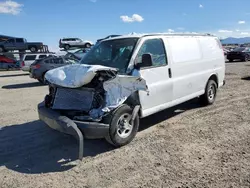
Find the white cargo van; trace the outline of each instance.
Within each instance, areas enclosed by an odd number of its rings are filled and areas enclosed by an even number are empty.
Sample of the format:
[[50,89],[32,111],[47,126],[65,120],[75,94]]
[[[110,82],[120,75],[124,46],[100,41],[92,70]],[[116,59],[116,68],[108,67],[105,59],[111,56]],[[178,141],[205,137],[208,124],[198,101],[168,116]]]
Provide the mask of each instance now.
[[218,88],[225,84],[225,68],[224,53],[220,42],[218,38],[210,35],[186,34],[150,34],[148,35],[130,35],[117,37],[101,41],[99,44],[94,46],[84,57],[79,65],[71,65],[54,69],[46,73],[45,77],[50,84],[49,95],[47,95],[44,102],[38,105],[39,117],[52,128],[82,138],[81,132],[87,138],[101,138],[105,137],[109,142],[118,147],[129,143],[136,135],[139,125],[139,118],[143,118],[150,115],[197,97],[201,98],[202,104],[209,105],[214,103]]

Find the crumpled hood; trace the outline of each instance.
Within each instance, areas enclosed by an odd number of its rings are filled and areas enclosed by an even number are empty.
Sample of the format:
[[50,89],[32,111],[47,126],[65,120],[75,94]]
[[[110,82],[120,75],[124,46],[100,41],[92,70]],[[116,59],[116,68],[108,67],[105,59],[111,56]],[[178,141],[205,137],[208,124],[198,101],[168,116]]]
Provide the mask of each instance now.
[[56,85],[69,88],[77,88],[87,84],[90,83],[95,76],[97,71],[106,71],[104,70],[117,72],[116,68],[107,67],[99,65],[93,65],[79,64],[75,64],[73,65],[69,65],[53,69],[49,71],[45,74],[45,79],[49,82]]

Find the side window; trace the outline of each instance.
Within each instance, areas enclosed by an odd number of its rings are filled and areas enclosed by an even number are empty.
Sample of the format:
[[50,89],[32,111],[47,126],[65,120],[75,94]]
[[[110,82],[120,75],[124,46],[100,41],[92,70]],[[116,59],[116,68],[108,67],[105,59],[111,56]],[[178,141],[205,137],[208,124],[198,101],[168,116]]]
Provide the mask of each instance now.
[[28,61],[35,60],[36,59],[36,55],[26,55],[25,59],[23,60]]
[[58,64],[64,64],[64,62],[62,58],[58,58],[57,61]]
[[50,59],[43,61],[47,64],[50,64]]
[[14,39],[10,39],[6,42],[9,43],[15,43],[15,40]]
[[136,62],[141,63],[142,59],[142,55],[145,54],[151,54],[152,58],[152,61],[153,67],[160,66],[168,65],[167,64],[167,58],[163,42],[161,39],[149,39],[144,42],[139,51],[136,58]]
[[48,56],[44,55],[39,55],[39,59],[42,59]]
[[21,38],[17,38],[16,41],[18,43],[23,43],[25,41]]

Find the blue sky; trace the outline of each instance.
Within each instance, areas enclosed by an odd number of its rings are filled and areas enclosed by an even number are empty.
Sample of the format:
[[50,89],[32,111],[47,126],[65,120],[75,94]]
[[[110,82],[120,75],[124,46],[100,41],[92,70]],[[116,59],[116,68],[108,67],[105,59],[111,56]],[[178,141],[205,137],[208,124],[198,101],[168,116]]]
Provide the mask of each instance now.
[[133,32],[143,33],[158,32],[207,32],[215,34],[221,37],[233,36],[237,37],[250,36],[250,0],[154,0],[12,0],[0,0],[0,34],[23,37],[31,41],[41,41],[48,45],[53,49],[57,49],[59,39],[63,37],[78,37],[95,42],[96,39],[104,37],[110,34],[125,34]]

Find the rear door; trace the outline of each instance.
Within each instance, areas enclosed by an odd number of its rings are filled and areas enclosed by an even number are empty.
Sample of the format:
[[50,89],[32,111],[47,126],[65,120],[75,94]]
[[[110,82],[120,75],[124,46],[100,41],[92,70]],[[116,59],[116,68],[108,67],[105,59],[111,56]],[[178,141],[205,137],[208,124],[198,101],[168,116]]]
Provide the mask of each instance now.
[[144,54],[151,54],[152,58],[152,66],[148,67],[141,67],[139,71],[141,77],[145,79],[148,87],[148,93],[144,91],[139,91],[139,94],[142,111],[142,116],[144,117],[152,114],[165,108],[167,104],[172,101],[173,89],[173,85],[171,77],[171,70],[168,61],[167,55],[163,41],[161,38],[148,38],[150,39],[145,39],[141,42],[141,46],[135,59],[136,62],[141,62],[142,56]]

